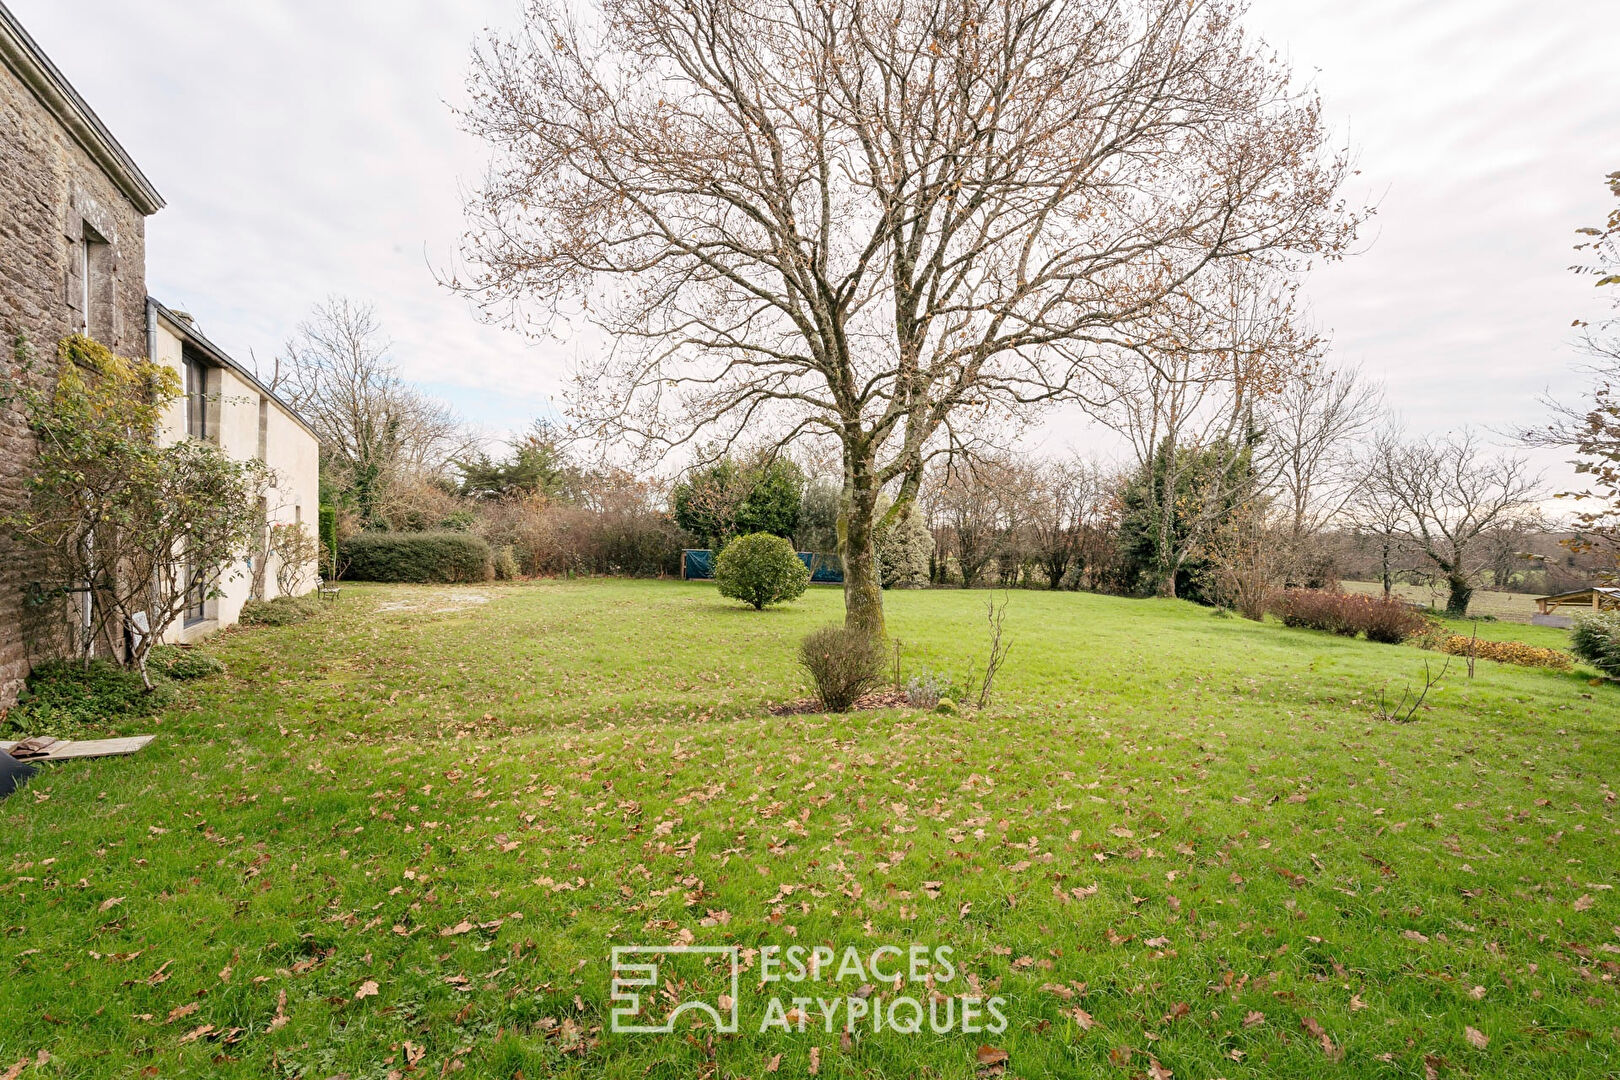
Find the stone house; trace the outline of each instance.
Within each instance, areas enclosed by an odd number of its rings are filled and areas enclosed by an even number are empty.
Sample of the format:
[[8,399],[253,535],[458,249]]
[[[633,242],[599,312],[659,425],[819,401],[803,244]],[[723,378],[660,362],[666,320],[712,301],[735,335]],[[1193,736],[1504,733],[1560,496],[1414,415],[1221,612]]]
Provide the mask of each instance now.
[[[31,378],[47,379],[57,341],[82,331],[125,356],[157,356],[188,373],[188,404],[215,425],[201,433],[234,454],[259,454],[284,479],[268,512],[313,521],[317,502],[314,435],[282,403],[184,321],[146,296],[145,220],[165,206],[160,194],[116,139],[0,0],[0,304],[1,364],[10,369],[28,347],[44,361]],[[72,620],[62,606],[29,604],[30,592],[49,576],[41,560],[6,538],[0,538],[0,708],[14,701],[31,664],[69,641]],[[0,406],[0,509],[21,505],[36,456],[33,436],[15,403]],[[237,567],[221,581],[228,595],[203,604],[183,637],[232,621],[242,601],[231,592]],[[175,416],[165,438],[191,434],[184,415]]]

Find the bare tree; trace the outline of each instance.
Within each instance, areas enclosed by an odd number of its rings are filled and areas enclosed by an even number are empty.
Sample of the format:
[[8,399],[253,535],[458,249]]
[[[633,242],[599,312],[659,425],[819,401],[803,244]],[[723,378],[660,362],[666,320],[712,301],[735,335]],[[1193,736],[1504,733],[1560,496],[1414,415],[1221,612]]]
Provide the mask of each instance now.
[[1064,459],[1032,461],[1023,467],[1023,486],[1027,493],[1025,519],[1031,548],[1046,574],[1049,588],[1058,589],[1072,568],[1078,563],[1084,568],[1088,530],[1100,522],[1113,495],[1113,480],[1098,463],[1074,457]]
[[1276,492],[1289,537],[1296,547],[1341,516],[1356,491],[1360,473],[1356,455],[1357,447],[1380,420],[1383,389],[1367,381],[1356,367],[1306,372],[1304,376],[1283,381],[1280,391],[1265,401],[1261,421],[1264,432],[1257,463],[1263,485]]
[[1177,596],[1177,579],[1190,559],[1203,549],[1230,509],[1253,498],[1258,485],[1252,458],[1261,436],[1259,414],[1290,382],[1310,378],[1320,347],[1319,339],[1301,326],[1295,307],[1296,281],[1258,275],[1244,268],[1222,266],[1215,274],[1218,285],[1208,296],[1179,295],[1158,314],[1159,334],[1142,353],[1150,361],[1143,366],[1123,364],[1101,375],[1106,405],[1097,411],[1098,418],[1128,438],[1147,488],[1143,509],[1155,527],[1153,580],[1161,595]]
[[1009,492],[1016,484],[1014,463],[998,455],[991,457],[972,456],[948,463],[930,497],[930,518],[945,532],[945,543],[940,545],[941,554],[954,557],[965,588],[972,588],[992,561],[997,558],[1010,511]]
[[601,0],[586,17],[534,0],[518,35],[492,39],[476,57],[466,126],[494,146],[497,159],[471,203],[465,287],[494,316],[516,322],[580,313],[608,330],[615,345],[584,371],[573,407],[587,429],[657,450],[718,431],[724,441],[763,428],[784,439],[820,432],[840,445],[843,477],[840,533],[848,624],[881,634],[884,620],[873,546],[882,489],[891,487],[897,516],[916,498],[930,455],[961,450],[987,418],[1016,415],[1076,392],[1101,352],[1131,344],[1150,330],[1139,324],[1173,293],[1197,291],[1211,266],[1235,262],[1257,267],[1340,253],[1356,225],[1336,196],[1346,163],[1326,153],[1318,103],[1293,85],[1287,66],[1244,36],[1233,6],[1200,0]]
[[1356,531],[1371,540],[1378,550],[1379,574],[1384,599],[1391,599],[1396,578],[1402,569],[1405,528],[1408,518],[1400,500],[1388,497],[1379,481],[1381,461],[1396,453],[1397,433],[1386,431],[1376,437],[1358,464],[1352,495],[1345,509],[1346,515]]
[[1392,538],[1411,545],[1448,585],[1447,614],[1463,617],[1486,561],[1485,535],[1533,511],[1541,477],[1530,473],[1526,459],[1510,455],[1486,457],[1475,434],[1467,430],[1457,435],[1406,440],[1390,435],[1377,441],[1368,478],[1370,489],[1388,515]]
[[[1578,552],[1596,550],[1608,553],[1620,564],[1620,205],[1611,210],[1602,226],[1580,228],[1581,242],[1576,245],[1584,260],[1570,269],[1584,277],[1595,277],[1613,313],[1595,324],[1579,319],[1582,351],[1591,359],[1582,367],[1591,378],[1588,399],[1574,405],[1548,398],[1543,401],[1554,417],[1550,423],[1520,432],[1521,439],[1529,445],[1571,449],[1578,455],[1572,462],[1577,473],[1587,478],[1585,489],[1559,493],[1559,497],[1576,502],[1575,522],[1578,533],[1567,545]],[[1620,200],[1620,171],[1606,177],[1611,194]],[[1619,564],[1611,575],[1620,574]]]
[[385,515],[390,491],[403,481],[443,475],[451,462],[472,448],[459,419],[449,407],[422,394],[401,380],[387,356],[389,346],[372,306],[336,296],[316,306],[277,359],[273,376],[277,388],[317,432],[328,471],[351,489],[361,521],[371,523]]

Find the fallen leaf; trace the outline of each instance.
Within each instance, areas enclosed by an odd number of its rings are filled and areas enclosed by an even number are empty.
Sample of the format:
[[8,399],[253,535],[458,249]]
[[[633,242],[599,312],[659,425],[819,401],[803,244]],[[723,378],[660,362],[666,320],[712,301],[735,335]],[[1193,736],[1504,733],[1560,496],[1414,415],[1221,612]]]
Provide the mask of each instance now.
[[200,1006],[198,1002],[194,1002],[179,1006],[170,1011],[167,1018],[164,1022],[166,1024],[193,1014],[197,1012]]
[[1593,907],[1595,902],[1589,894],[1583,894],[1573,903],[1573,909],[1578,912],[1582,912],[1588,910]]
[[355,993],[355,999],[358,1000],[371,996],[376,996],[379,992],[379,988],[378,983],[374,980],[366,980]]
[[1464,1032],[1466,1040],[1475,1048],[1481,1050],[1486,1049],[1489,1043],[1489,1037],[1477,1029],[1471,1026],[1465,1026]]
[[1009,1058],[1009,1054],[1006,1050],[982,1044],[976,1051],[976,1060],[979,1066],[991,1066],[1006,1063]]
[[439,936],[444,937],[454,936],[464,934],[470,932],[474,927],[470,921],[464,919],[453,926],[442,929],[439,933]]
[[819,1074],[820,1066],[820,1048],[812,1046],[809,1051],[809,1065],[808,1069],[809,1075],[814,1076]]
[[204,1024],[192,1030],[180,1038],[179,1043],[183,1044],[191,1042],[201,1038],[214,1030],[214,1026],[210,1024]]
[[122,896],[105,899],[99,906],[98,911],[104,913],[123,902],[126,898]]
[[1242,1021],[1242,1026],[1247,1029],[1251,1029],[1264,1023],[1266,1018],[1264,1013],[1257,1010],[1253,1010],[1246,1014]]
[[779,1053],[768,1059],[765,1068],[765,1072],[770,1073],[776,1073],[779,1069],[783,1055]]

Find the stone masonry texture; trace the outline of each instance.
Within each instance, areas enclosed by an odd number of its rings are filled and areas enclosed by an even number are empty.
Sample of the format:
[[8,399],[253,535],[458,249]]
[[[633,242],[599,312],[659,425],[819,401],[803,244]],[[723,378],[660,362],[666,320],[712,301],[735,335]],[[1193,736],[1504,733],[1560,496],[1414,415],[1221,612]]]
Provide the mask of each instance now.
[[[83,285],[78,276],[80,247],[87,233],[101,243],[92,282],[95,336],[123,356],[145,356],[145,240],[143,215],[12,70],[0,64],[0,329],[4,335],[0,366],[15,373],[19,339],[25,339],[37,358],[34,380],[45,386],[55,370],[57,342],[81,328]],[[13,703],[32,664],[64,648],[68,623],[65,603],[31,607],[25,602],[29,583],[49,584],[47,570],[37,557],[8,536],[0,536],[0,709]],[[9,513],[25,504],[27,484],[37,456],[35,442],[16,402],[0,403],[0,513]]]

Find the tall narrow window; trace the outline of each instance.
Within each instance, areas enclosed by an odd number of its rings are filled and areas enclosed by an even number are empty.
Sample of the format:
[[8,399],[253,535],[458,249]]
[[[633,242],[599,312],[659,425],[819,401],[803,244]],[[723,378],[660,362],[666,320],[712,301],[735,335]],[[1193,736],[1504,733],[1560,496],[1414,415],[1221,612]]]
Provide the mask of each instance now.
[[187,407],[187,433],[194,438],[206,441],[210,436],[208,425],[208,367],[195,356],[189,353],[184,356],[186,403]]
[[258,404],[258,425],[257,458],[262,462],[267,461],[268,421],[269,417],[269,401],[267,396],[260,394]]
[[81,305],[81,330],[85,335],[108,344],[112,343],[114,291],[112,277],[111,248],[104,238],[87,223],[82,226],[82,239],[78,247],[79,301]]
[[186,605],[184,613],[184,623],[188,625],[204,620],[206,616],[207,586],[203,570],[187,559],[187,584]]

